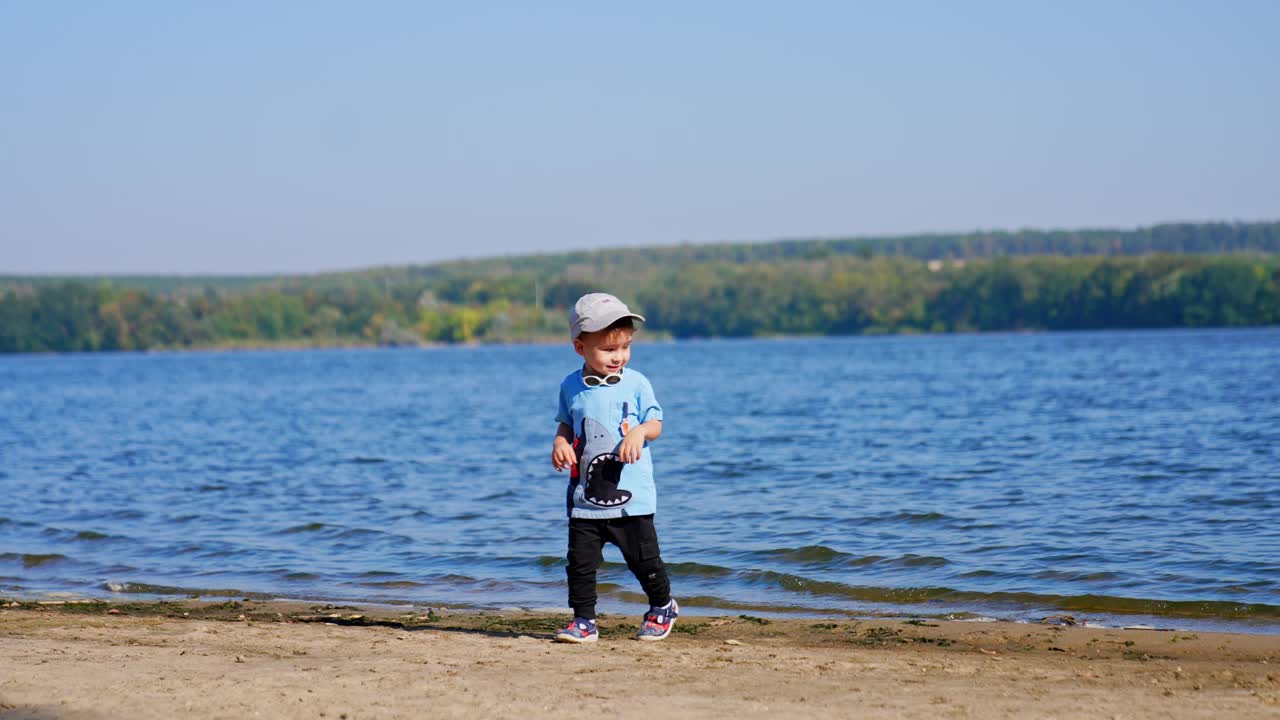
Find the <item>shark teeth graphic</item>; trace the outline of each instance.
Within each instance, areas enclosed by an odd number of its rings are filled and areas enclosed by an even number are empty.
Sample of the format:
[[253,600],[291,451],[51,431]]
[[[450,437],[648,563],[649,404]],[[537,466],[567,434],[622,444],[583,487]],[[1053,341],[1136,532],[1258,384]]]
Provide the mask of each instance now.
[[[631,492],[616,489],[616,479],[611,487],[607,485],[597,489],[606,491],[604,497],[597,497],[590,495],[583,496],[587,503],[604,508],[615,508],[623,506],[631,500],[632,496]],[[597,473],[603,473],[607,472],[609,464],[624,465],[616,453],[604,453],[597,456],[590,461],[586,469],[586,478],[597,477]],[[593,489],[592,483],[588,483],[587,490]]]
[[629,495],[626,497],[618,498],[610,500],[602,500],[589,497],[585,498],[587,502],[602,507],[617,507],[629,502],[630,498]]

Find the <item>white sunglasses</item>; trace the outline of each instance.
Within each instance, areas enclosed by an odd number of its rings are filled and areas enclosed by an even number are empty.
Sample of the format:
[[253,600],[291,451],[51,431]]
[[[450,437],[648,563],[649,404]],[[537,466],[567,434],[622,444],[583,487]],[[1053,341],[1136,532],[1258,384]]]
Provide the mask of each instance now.
[[592,375],[588,375],[584,373],[582,379],[583,383],[588,387],[592,388],[602,386],[611,386],[616,385],[621,382],[622,378],[621,373],[611,373],[602,378]]

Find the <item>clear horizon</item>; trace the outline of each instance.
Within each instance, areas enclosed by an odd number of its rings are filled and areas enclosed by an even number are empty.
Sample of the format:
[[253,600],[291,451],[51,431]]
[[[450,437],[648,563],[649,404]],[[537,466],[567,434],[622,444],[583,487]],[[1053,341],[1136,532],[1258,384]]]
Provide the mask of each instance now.
[[[208,272],[78,272],[58,273],[36,272],[0,272],[0,276],[39,277],[161,276],[181,276],[272,277],[286,275],[311,275],[365,271],[380,268],[413,265],[429,265],[455,261],[486,260],[533,255],[552,255],[561,253],[607,251],[610,246],[571,248],[523,253],[504,253],[440,258],[425,262],[407,262],[298,271]],[[1029,231],[1062,232],[1085,231],[1110,231],[1127,232],[1160,225],[1188,223],[1193,224],[1228,223],[1273,223],[1280,219],[1206,220],[1175,220],[1139,226],[1123,227],[985,228],[972,230],[940,231],[927,231],[876,236],[866,235],[824,236],[807,238],[799,237],[746,240],[709,241],[702,243],[688,243],[695,245],[734,244],[738,243],[761,244],[796,241],[858,239],[885,240],[916,235],[957,235],[972,232],[1011,232]],[[627,246],[630,249],[677,247],[681,243]]]
[[360,7],[336,2],[227,3],[177,6],[139,0],[116,3],[8,4],[0,12],[0,275],[260,275],[314,273],[498,256],[640,246],[1023,229],[1128,229],[1171,222],[1251,222],[1280,218],[1280,101],[1271,31],[1280,24],[1280,5],[1267,2],[1101,3],[1034,8],[994,1],[964,5],[924,1],[889,7],[820,2],[797,8],[661,3],[626,9],[571,2],[456,8],[381,1]]

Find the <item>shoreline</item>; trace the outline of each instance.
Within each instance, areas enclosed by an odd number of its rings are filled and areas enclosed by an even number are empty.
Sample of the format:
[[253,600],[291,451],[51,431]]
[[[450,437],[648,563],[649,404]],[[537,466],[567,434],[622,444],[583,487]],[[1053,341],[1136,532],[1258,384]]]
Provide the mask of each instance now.
[[[747,613],[778,620],[815,621],[864,621],[925,619],[930,621],[977,622],[1005,622],[1022,625],[1034,625],[1050,621],[1057,624],[1104,629],[1142,629],[1158,631],[1210,632],[1280,637],[1280,618],[1275,615],[1276,606],[1203,600],[1166,600],[1097,596],[1041,596],[1011,605],[997,594],[987,601],[944,600],[909,603],[871,603],[867,607],[849,608],[740,602],[717,596],[691,595],[680,598],[687,617],[708,617],[728,613]],[[448,606],[459,612],[476,613],[507,611],[559,613],[562,605],[554,600],[476,603],[456,598],[373,597],[358,595],[301,594],[233,588],[187,588],[121,583],[99,593],[52,591],[0,592],[0,605],[30,608],[42,606],[160,604],[190,600],[205,603],[237,600],[291,604],[355,604],[393,611],[407,607]],[[627,590],[602,594],[615,611],[640,613],[644,607],[644,596]]]
[[[879,622],[906,621],[949,622],[975,624],[996,622],[1022,626],[1055,625],[1105,630],[1145,630],[1157,632],[1218,633],[1280,638],[1280,622],[1270,619],[1178,614],[1125,613],[1046,607],[1016,611],[1006,609],[915,607],[849,609],[790,606],[784,607],[727,601],[710,603],[702,596],[682,598],[682,617],[695,619],[744,614],[782,622]],[[555,615],[565,611],[558,603],[495,603],[479,605],[440,599],[432,600],[294,595],[230,590],[187,594],[117,593],[99,595],[35,594],[0,594],[0,608],[35,610],[79,605],[91,613],[93,608],[156,606],[187,602],[215,604],[230,602],[270,603],[285,606],[359,606],[375,613],[394,615],[413,608],[443,607],[462,614],[519,613]],[[642,597],[607,604],[602,611],[612,615],[637,614],[644,609]]]
[[659,644],[631,640],[638,616],[601,615],[601,642],[586,646],[555,644],[549,638],[569,618],[567,613],[479,612],[255,601],[187,602],[97,603],[0,607],[0,718],[205,717],[359,718],[520,716],[536,718],[594,716],[606,711],[624,717],[665,715],[711,717],[1103,717],[1148,718],[1274,717],[1280,710],[1280,637],[1262,635],[1110,629],[996,622],[977,623],[888,619],[836,621],[774,620],[742,614],[681,617],[672,636]]
[[[120,350],[41,351],[0,352],[0,356],[30,357],[96,355],[150,355],[219,353],[329,351],[348,350],[418,350],[448,348],[547,346],[569,344],[560,336],[549,335],[491,341],[477,340],[462,342],[423,341],[415,343],[387,344],[350,339],[328,338],[314,342],[299,340],[271,342],[224,343],[187,346],[160,346],[148,348]],[[1062,334],[1225,331],[1230,332],[1266,331],[1280,328],[1280,323],[1239,326],[1225,325],[1150,327],[1110,327],[1067,329],[1023,328],[1018,329],[934,331],[907,328],[883,332],[875,331],[847,334],[772,334],[741,336],[701,336],[675,337],[664,331],[647,331],[637,336],[637,342],[653,344],[752,341],[778,341],[869,338],[984,337]]]

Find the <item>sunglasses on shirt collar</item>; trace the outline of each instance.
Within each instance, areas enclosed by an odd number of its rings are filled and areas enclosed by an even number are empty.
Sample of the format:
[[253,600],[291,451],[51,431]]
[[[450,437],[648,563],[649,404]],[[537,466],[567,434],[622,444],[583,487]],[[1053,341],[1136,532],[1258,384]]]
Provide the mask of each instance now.
[[614,386],[621,382],[622,378],[621,372],[615,373],[611,373],[603,377],[587,374],[585,371],[582,376],[582,380],[585,385],[590,388],[605,386]]

